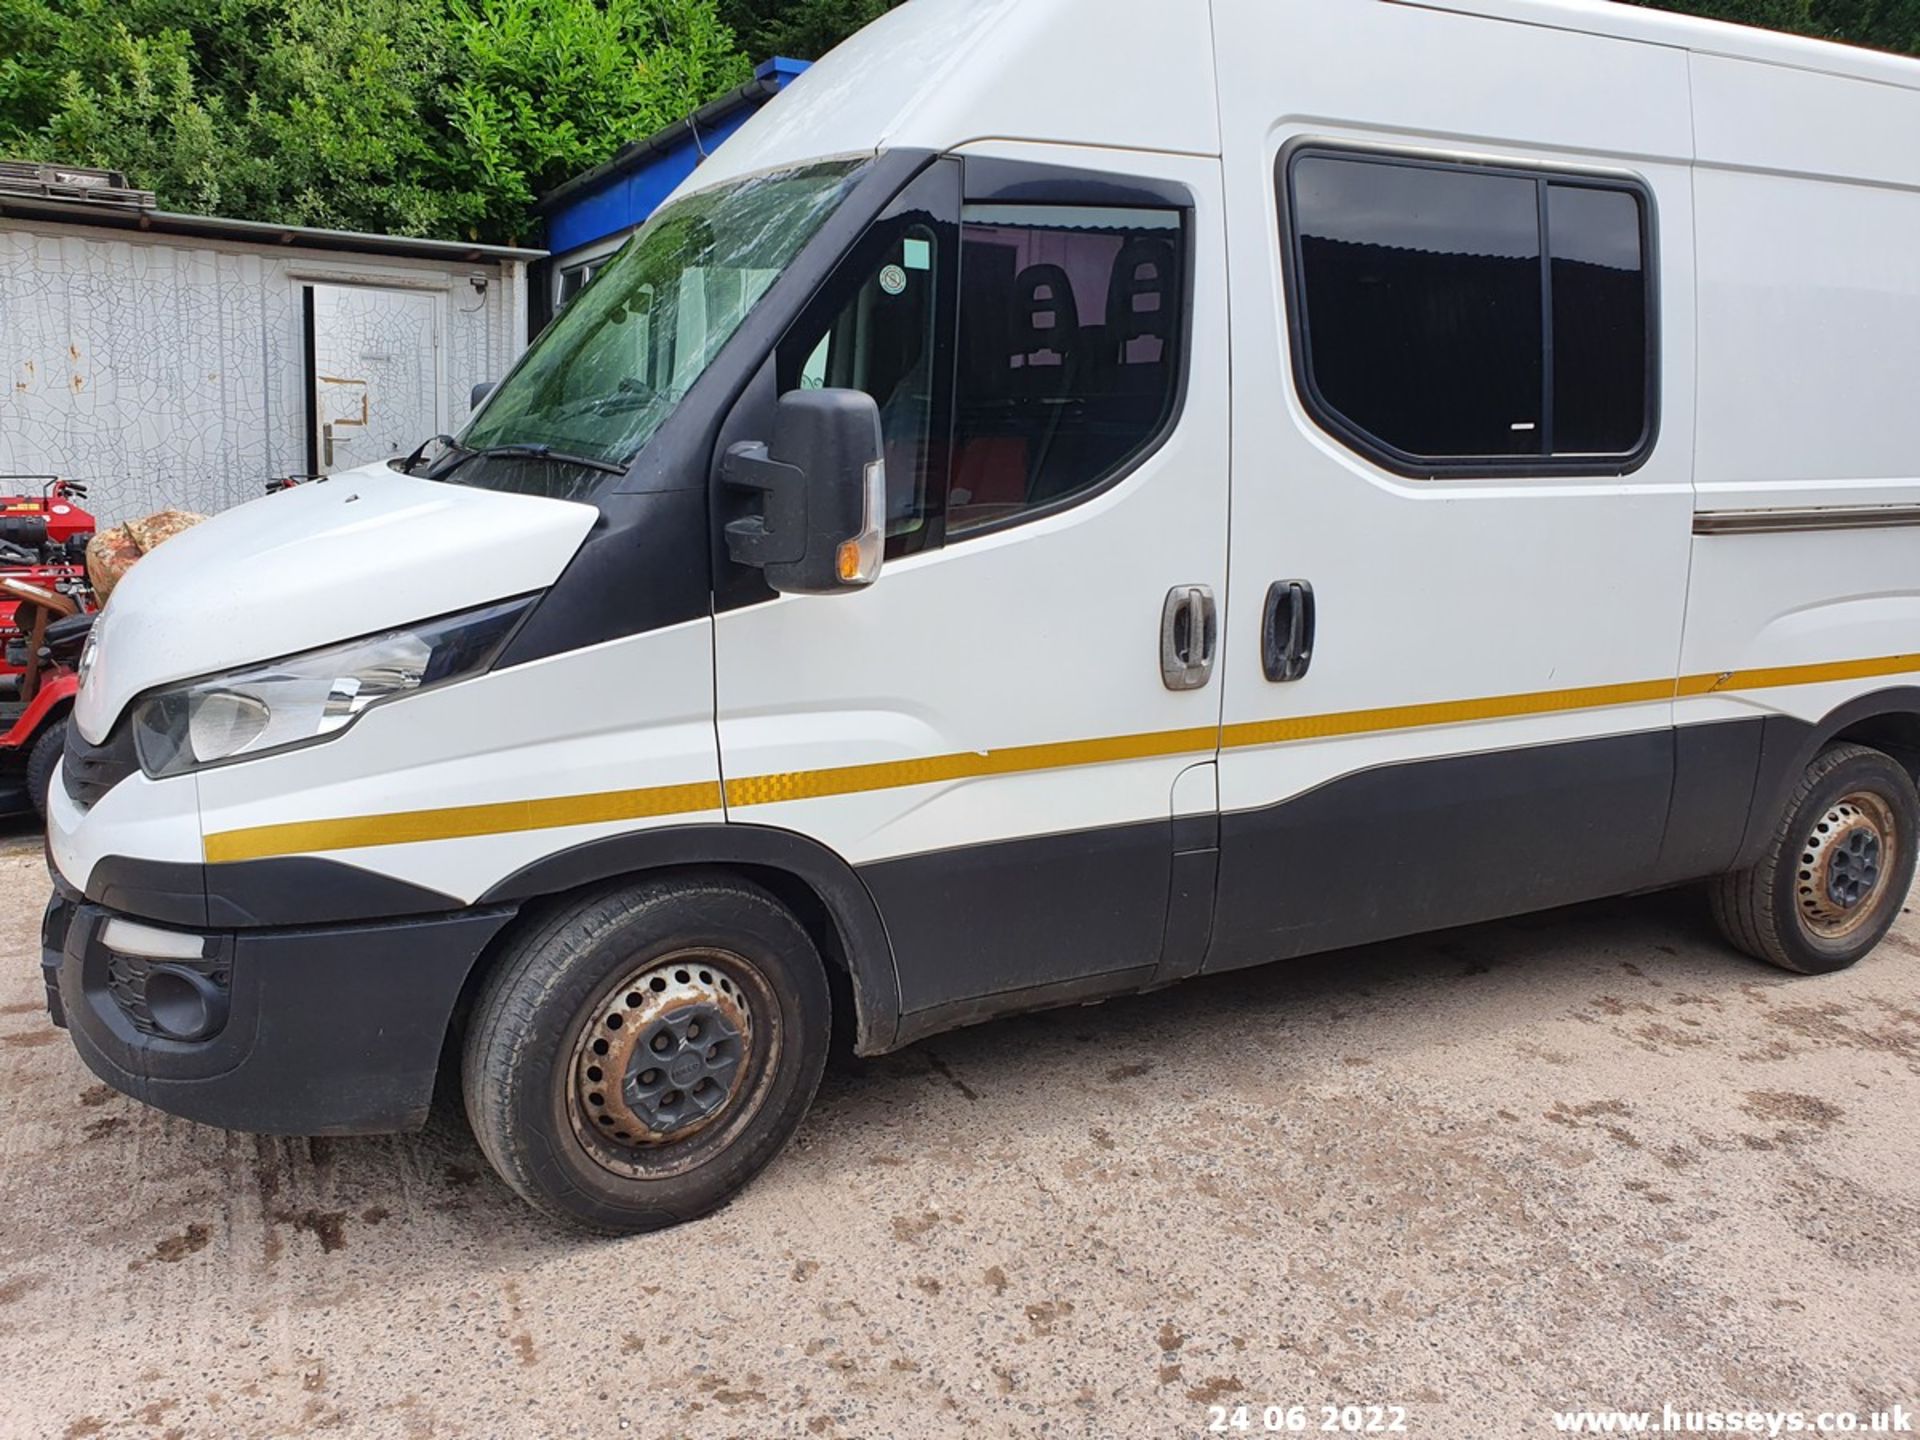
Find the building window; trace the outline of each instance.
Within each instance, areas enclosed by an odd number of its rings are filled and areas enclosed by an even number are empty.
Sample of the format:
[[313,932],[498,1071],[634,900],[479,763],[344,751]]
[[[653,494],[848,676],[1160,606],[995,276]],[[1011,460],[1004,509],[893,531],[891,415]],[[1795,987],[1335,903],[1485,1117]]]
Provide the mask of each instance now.
[[589,261],[580,262],[559,270],[557,279],[554,314],[556,315],[570,303],[614,256],[608,254]]
[[1655,374],[1646,192],[1625,182],[1305,148],[1285,161],[1296,376],[1309,408],[1323,426],[1361,453],[1400,473],[1619,472],[1641,462],[1651,445]]

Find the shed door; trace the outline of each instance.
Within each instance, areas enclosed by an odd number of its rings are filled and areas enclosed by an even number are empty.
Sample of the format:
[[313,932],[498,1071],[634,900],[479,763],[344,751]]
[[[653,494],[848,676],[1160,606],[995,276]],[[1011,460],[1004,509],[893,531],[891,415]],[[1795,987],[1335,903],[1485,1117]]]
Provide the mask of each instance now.
[[311,405],[309,468],[315,474],[331,474],[406,453],[444,429],[444,388],[440,381],[444,298],[437,294],[404,289],[318,284],[308,287],[308,346]]

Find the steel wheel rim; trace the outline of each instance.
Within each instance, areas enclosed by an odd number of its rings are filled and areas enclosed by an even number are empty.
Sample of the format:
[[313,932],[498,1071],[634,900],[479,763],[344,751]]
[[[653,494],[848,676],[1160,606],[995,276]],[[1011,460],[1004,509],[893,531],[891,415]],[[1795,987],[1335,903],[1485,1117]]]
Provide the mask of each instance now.
[[1892,808],[1882,797],[1869,791],[1857,791],[1836,800],[1812,826],[1802,844],[1795,873],[1796,910],[1809,936],[1826,941],[1844,941],[1869,924],[1878,914],[1898,866],[1899,836]]
[[655,1179],[682,1173],[720,1149],[753,1117],[765,1095],[777,1049],[773,994],[755,966],[738,953],[704,946],[655,957],[627,971],[617,983],[605,986],[581,1013],[568,1067],[560,1077],[561,1098],[577,1142],[600,1167],[628,1179]]

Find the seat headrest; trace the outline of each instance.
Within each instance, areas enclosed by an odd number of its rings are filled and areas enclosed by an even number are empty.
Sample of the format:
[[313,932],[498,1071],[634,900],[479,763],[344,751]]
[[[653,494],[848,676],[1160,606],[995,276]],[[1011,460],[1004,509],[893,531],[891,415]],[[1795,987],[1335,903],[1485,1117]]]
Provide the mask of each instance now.
[[[1177,260],[1174,246],[1166,240],[1137,236],[1125,242],[1115,260],[1108,291],[1106,319],[1108,340],[1120,345],[1141,337],[1167,338],[1171,331]],[[1152,308],[1142,308],[1137,301],[1147,296],[1156,297]]]
[[[1064,355],[1071,349],[1079,331],[1077,303],[1070,279],[1062,267],[1052,264],[1033,264],[1022,270],[1015,280],[1016,317],[1014,331],[1014,354],[1027,355],[1040,351],[1051,351]],[[1042,315],[1051,316],[1043,325]]]

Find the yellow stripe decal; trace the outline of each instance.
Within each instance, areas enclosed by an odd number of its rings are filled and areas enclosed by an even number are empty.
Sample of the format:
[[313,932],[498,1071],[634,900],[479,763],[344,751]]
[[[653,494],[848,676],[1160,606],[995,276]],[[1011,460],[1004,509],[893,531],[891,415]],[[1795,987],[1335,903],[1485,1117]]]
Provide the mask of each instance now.
[[720,786],[708,782],[263,826],[206,835],[203,848],[208,863],[221,863],[281,855],[451,839],[646,818],[720,809]]
[[[725,784],[726,805],[741,807],[954,781],[1214,751],[1258,747],[1315,739],[1655,702],[1681,698],[1920,672],[1920,653],[1863,659],[1701,674],[1670,680],[1644,681],[1352,711],[1101,738],[738,778]],[[714,781],[257,827],[210,834],[203,843],[209,863],[566,827],[719,810],[722,790]]]
[[1207,727],[1085,740],[1021,746],[925,758],[750,777],[729,781],[725,791],[730,806],[747,806],[932,783],[1213,751],[1218,729]]
[[1920,671],[1920,653],[1864,659],[1734,671],[1684,677],[1679,680],[1676,693],[1681,697],[1890,676]]
[[1672,679],[1575,688],[1508,696],[1421,704],[1233,724],[1222,728],[1222,748],[1245,748],[1366,733],[1671,700],[1676,690]]

